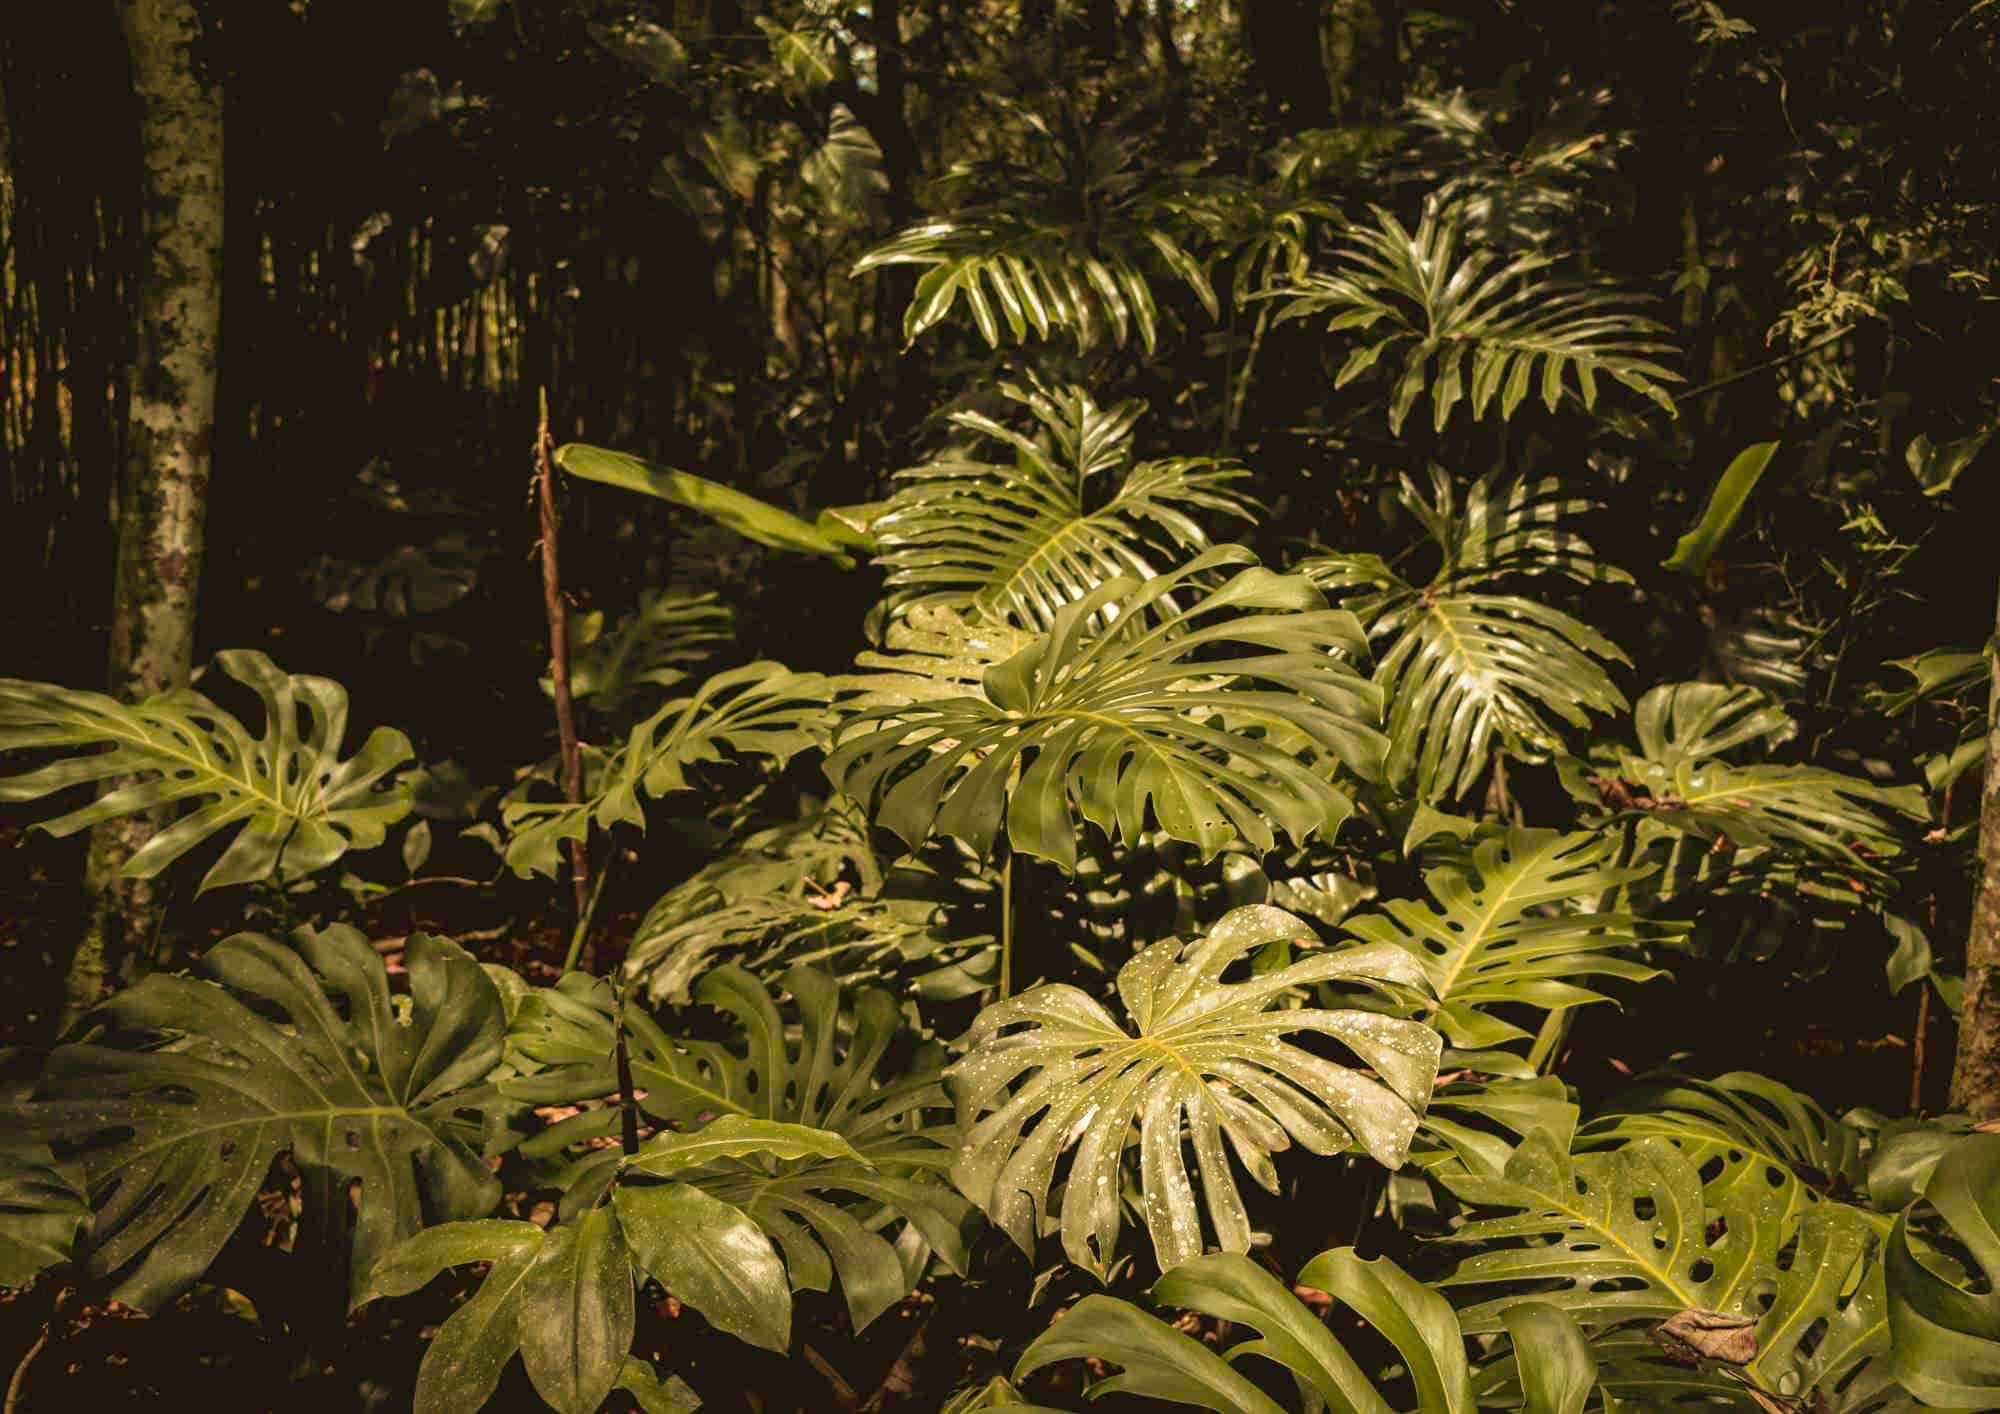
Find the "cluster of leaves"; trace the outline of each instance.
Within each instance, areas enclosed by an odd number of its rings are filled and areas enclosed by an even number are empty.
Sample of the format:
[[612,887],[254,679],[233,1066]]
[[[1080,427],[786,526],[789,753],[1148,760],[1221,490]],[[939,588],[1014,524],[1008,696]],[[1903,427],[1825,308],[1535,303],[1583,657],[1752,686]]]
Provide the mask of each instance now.
[[[1025,375],[948,423],[1012,453],[988,462],[958,444],[899,474],[888,502],[801,518],[694,475],[588,446],[558,454],[570,475],[663,499],[773,548],[880,566],[888,588],[850,673],[805,675],[762,660],[690,676],[726,639],[717,604],[659,596],[569,666],[622,745],[590,756],[579,799],[517,789],[500,807],[506,859],[519,876],[559,874],[564,844],[646,827],[649,803],[702,791],[718,767],[778,782],[797,757],[821,776],[794,816],[754,819],[650,908],[613,979],[571,972],[543,987],[440,938],[407,941],[405,996],[368,940],[343,925],[216,945],[195,977],[156,975],[113,998],[16,1105],[3,1183],[8,1278],[65,1263],[147,1310],[202,1279],[282,1154],[358,1305],[412,1295],[447,1269],[479,1265],[476,1290],[435,1335],[416,1383],[420,1411],[480,1408],[514,1356],[551,1407],[588,1412],[621,1387],[647,1408],[686,1408],[691,1396],[634,1353],[640,1292],[654,1282],[723,1337],[789,1353],[802,1293],[835,1291],[856,1334],[926,1283],[977,1283],[982,1226],[1008,1237],[1044,1288],[1071,1270],[1104,1287],[1029,1333],[1000,1318],[1010,1366],[956,1408],[1060,1397],[1052,1367],[1120,1366],[1092,1388],[1219,1410],[1614,1410],[1684,1402],[1767,1409],[1991,1408],[2000,1386],[2000,1138],[1975,1127],[1838,1119],[1774,1079],[1658,1075],[1589,1119],[1555,1068],[1578,1008],[1626,1004],[1735,899],[1780,895],[1820,922],[1894,907],[1927,797],[1797,753],[1797,717],[1757,687],[1638,669],[1591,607],[1637,586],[1577,529],[1593,505],[1552,475],[1404,476],[1382,510],[1416,525],[1424,575],[1389,541],[1276,563],[1220,536],[1261,519],[1229,457],[1136,455],[1143,404]],[[1363,335],[1331,382],[1341,390],[1400,355],[1381,404],[1394,433],[1426,392],[1439,435],[1464,403],[1475,421],[1598,408],[1600,376],[1672,412],[1662,331],[1617,291],[1559,276],[1548,254],[1509,254],[1495,182],[1460,182],[1409,228],[1380,208],[1366,226],[1224,183],[1130,181],[1117,144],[1095,144],[1071,168],[1080,211],[1017,197],[912,227],[861,263],[925,267],[904,321],[912,339],[965,308],[983,338],[1161,334],[1160,269],[1217,313],[1208,260],[1238,260],[1231,305]],[[133,707],[36,683],[0,681],[0,749],[56,754],[0,781],[6,802],[131,777],[49,830],[197,799],[133,864],[147,875],[237,828],[203,886],[298,877],[377,844],[410,806],[406,742],[384,729],[343,762],[344,694],[237,652],[219,666],[264,699],[264,736],[191,691]],[[1393,1257],[1334,1247],[1280,1282],[1284,1249],[1262,1223],[1302,1190],[1355,1192]],[[1706,567],[1770,455],[1734,466],[1668,572]],[[769,33],[791,83],[834,84],[840,46],[782,25]],[[1952,690],[1969,664],[1916,658],[1893,713]],[[1165,877],[1172,935],[1128,921],[1144,871]],[[501,1213],[509,1188],[554,1194],[540,1221]],[[1207,1322],[1256,1334],[1220,1351],[1188,1331]],[[1367,1328],[1343,1343],[1321,1315],[1336,1302]],[[1225,903],[1197,876],[1234,858]],[[1321,269],[1307,217],[1332,224]]]

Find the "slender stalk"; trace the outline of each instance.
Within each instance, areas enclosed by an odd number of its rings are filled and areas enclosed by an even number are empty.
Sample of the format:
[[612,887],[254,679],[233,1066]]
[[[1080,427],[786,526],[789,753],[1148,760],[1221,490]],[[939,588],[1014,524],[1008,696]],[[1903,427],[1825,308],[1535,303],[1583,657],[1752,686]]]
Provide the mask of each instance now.
[[999,999],[1005,1001],[1011,994],[1011,970],[1014,924],[1013,889],[1014,867],[1014,854],[1010,842],[1006,847],[1006,855],[1002,870],[1001,891],[1001,951],[999,971]]
[[637,1098],[630,1061],[625,1022],[625,992],[614,976],[611,983],[615,999],[614,1022],[614,1050],[621,1114],[621,1148],[623,1156],[629,1160],[639,1154],[639,1127]]
[[[577,734],[571,689],[567,613],[561,587],[557,521],[553,489],[552,444],[546,387],[538,392],[538,417],[535,452],[539,518],[539,536],[545,609],[551,645],[551,665],[565,798],[572,805],[583,800],[581,745]],[[587,822],[585,835],[570,842],[572,880],[581,939],[589,912],[590,865]],[[577,957],[576,942],[572,942],[571,965]]]
[[605,867],[596,874],[587,899],[579,912],[562,970],[567,972],[577,969],[581,964],[587,972],[589,951],[586,946],[590,925],[610,871],[608,859]]
[[1230,450],[1235,429],[1239,427],[1252,376],[1268,327],[1270,306],[1267,301],[1260,308],[1241,373],[1235,379],[1225,421],[1223,445],[1225,451]]

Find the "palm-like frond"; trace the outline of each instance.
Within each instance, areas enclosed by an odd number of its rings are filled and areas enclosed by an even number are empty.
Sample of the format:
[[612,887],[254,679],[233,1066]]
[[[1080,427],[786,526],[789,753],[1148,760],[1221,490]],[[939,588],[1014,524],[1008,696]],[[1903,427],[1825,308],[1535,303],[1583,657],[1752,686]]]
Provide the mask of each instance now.
[[1554,412],[1572,372],[1585,408],[1595,408],[1599,373],[1614,379],[1673,413],[1673,401],[1662,386],[1680,377],[1652,359],[1672,346],[1654,337],[1664,326],[1631,312],[1630,301],[1614,290],[1530,277],[1556,263],[1554,256],[1530,253],[1504,260],[1493,250],[1460,251],[1460,235],[1469,213],[1463,200],[1442,203],[1432,196],[1414,233],[1383,208],[1373,208],[1377,227],[1351,226],[1344,234],[1339,270],[1312,273],[1294,287],[1270,292],[1284,301],[1278,319],[1329,315],[1328,332],[1369,331],[1369,340],[1353,350],[1335,379],[1337,388],[1362,375],[1399,344],[1409,346],[1388,407],[1391,432],[1399,430],[1413,403],[1430,387],[1436,428],[1442,429],[1461,398],[1480,419],[1498,394],[1502,420],[1511,417],[1538,376],[1543,403]]
[[1811,886],[1813,871],[1833,871],[1836,880],[1881,876],[1878,860],[1901,851],[1894,816],[1921,821],[1928,814],[1921,791],[1913,786],[1889,788],[1830,769],[1800,764],[1732,764],[1721,753],[1782,742],[1795,732],[1789,715],[1753,687],[1681,682],[1655,687],[1642,698],[1634,714],[1637,751],[1602,746],[1592,751],[1595,770],[1572,760],[1561,774],[1574,797],[1605,809],[1611,819],[1638,817],[1638,851],[1666,858],[1669,868],[1656,887],[1661,898],[1692,887],[1718,887],[1731,875],[1770,881],[1775,867],[1801,888]]
[[996,173],[1012,194],[914,225],[861,257],[853,275],[896,264],[925,267],[903,322],[909,342],[946,317],[961,299],[988,346],[998,347],[1005,331],[1018,341],[1067,329],[1085,351],[1108,331],[1121,346],[1135,328],[1148,354],[1156,348],[1159,311],[1147,269],[1161,267],[1189,287],[1213,319],[1219,306],[1203,262],[1187,246],[1215,221],[1215,209],[1235,188],[1189,180],[1144,186],[1129,168],[1138,147],[1115,137],[1066,144],[1030,114],[1029,137],[1045,144],[1039,165]]
[[1003,383],[1000,392],[1032,413],[1042,435],[1034,438],[976,412],[955,413],[953,423],[1006,444],[1015,454],[1011,465],[949,456],[897,473],[901,487],[875,525],[893,602],[976,608],[1000,620],[1030,630],[1047,629],[1057,611],[1118,574],[1151,577],[1169,566],[1174,556],[1206,549],[1210,539],[1196,516],[1205,511],[1251,520],[1257,503],[1232,487],[1249,473],[1237,464],[1203,458],[1175,458],[1132,464],[1132,430],[1146,405],[1135,399],[1104,409],[1080,386],[1052,390],[1031,379],[1026,387]]
[[264,734],[256,738],[238,719],[200,693],[186,688],[131,707],[100,694],[27,681],[0,678],[0,750],[109,747],[0,780],[0,804],[31,801],[80,785],[134,776],[131,782],[40,827],[63,837],[106,820],[186,800],[205,802],[154,836],[125,866],[128,876],[150,879],[204,840],[241,825],[241,830],[202,880],[200,890],[268,878],[281,868],[295,877],[328,866],[350,849],[374,847],[411,807],[407,788],[383,785],[387,774],[413,754],[402,732],[376,727],[357,754],[343,761],[338,755],[347,724],[348,698],[340,685],[325,678],[286,675],[260,652],[232,649],[215,655],[218,668],[259,695],[265,712]]
[[[1182,1150],[1183,1121],[1198,1159],[1200,1184],[1217,1240],[1226,1251],[1248,1251],[1251,1230],[1222,1139],[1264,1187],[1277,1189],[1271,1154],[1297,1140],[1315,1154],[1360,1148],[1390,1170],[1401,1166],[1436,1077],[1441,1041],[1427,1025],[1356,1010],[1270,1009],[1285,991],[1322,982],[1421,985],[1422,971],[1402,949],[1380,945],[1321,952],[1237,984],[1219,980],[1234,962],[1273,942],[1311,940],[1310,927],[1280,909],[1256,906],[1233,911],[1197,942],[1164,941],[1148,948],[1119,969],[1117,991],[1135,1032],[1075,986],[1045,985],[981,1011],[965,1039],[966,1056],[946,1073],[960,1110],[962,1141],[952,1180],[1031,1254],[1058,1160],[1073,1143],[1076,1149],[1059,1207],[1062,1243],[1070,1259],[1102,1276],[1113,1259],[1122,1222],[1119,1172],[1129,1133],[1137,1128],[1144,1213],[1160,1268],[1167,1271],[1202,1251],[1202,1228]],[[1304,1031],[1339,1041],[1379,1078],[1371,1079],[1282,1039]]]
[[[1146,581],[1115,579],[1057,613],[1051,631],[986,673],[981,695],[914,703],[867,712],[843,725],[825,769],[837,790],[872,807],[872,817],[915,846],[937,831],[989,853],[1004,821],[1010,847],[1072,868],[1077,856],[1076,812],[1112,837],[1136,842],[1153,824],[1211,856],[1237,836],[1266,851],[1274,845],[1274,825],[1296,839],[1336,828],[1353,807],[1333,778],[1339,766],[1370,777],[1385,745],[1373,725],[1380,698],[1346,661],[1363,648],[1354,616],[1329,609],[1307,579],[1250,567],[1148,627],[1149,612],[1215,569],[1255,564],[1250,552],[1229,545],[1209,552],[1175,573]],[[1101,616],[1118,626],[1094,637],[1086,629]],[[1233,713],[1234,729],[1221,729],[1211,719]]]
[[1580,582],[1629,580],[1628,575],[1597,560],[1588,543],[1562,527],[1562,519],[1589,504],[1565,497],[1554,479],[1503,485],[1492,475],[1473,485],[1459,508],[1447,475],[1434,466],[1429,502],[1405,476],[1399,503],[1422,523],[1443,556],[1439,569],[1422,587],[1407,581],[1377,555],[1330,555],[1297,567],[1362,617],[1372,638],[1392,637],[1373,675],[1390,704],[1388,778],[1412,782],[1419,797],[1462,796],[1472,788],[1498,742],[1524,759],[1544,759],[1562,749],[1563,739],[1551,716],[1578,728],[1588,723],[1587,711],[1622,711],[1626,701],[1596,659],[1628,661],[1616,645],[1570,614],[1521,596],[1475,592],[1480,586],[1515,575],[1556,575]]
[[604,829],[620,822],[644,826],[640,795],[658,798],[687,786],[687,770],[696,763],[723,761],[728,754],[759,756],[782,763],[801,750],[821,743],[833,720],[825,678],[811,674],[795,674],[772,662],[759,662],[711,676],[690,696],[673,700],[633,728],[624,747],[610,759],[586,800],[578,804],[511,799],[503,808],[503,821],[512,835],[505,856],[510,867],[522,877],[557,872],[559,842],[583,837],[593,823]]
[[1494,1014],[1491,1008],[1509,1006],[1554,1011],[1610,999],[1580,982],[1594,975],[1640,981],[1658,973],[1619,952],[1636,948],[1644,931],[1659,932],[1629,915],[1594,911],[1595,902],[1648,870],[1618,868],[1616,841],[1596,834],[1516,829],[1485,834],[1465,857],[1430,870],[1424,879],[1434,902],[1403,898],[1389,902],[1384,912],[1349,917],[1343,928],[1366,941],[1400,947],[1419,963],[1438,1002],[1435,1023],[1458,1048],[1483,1049],[1530,1037],[1530,1033]]

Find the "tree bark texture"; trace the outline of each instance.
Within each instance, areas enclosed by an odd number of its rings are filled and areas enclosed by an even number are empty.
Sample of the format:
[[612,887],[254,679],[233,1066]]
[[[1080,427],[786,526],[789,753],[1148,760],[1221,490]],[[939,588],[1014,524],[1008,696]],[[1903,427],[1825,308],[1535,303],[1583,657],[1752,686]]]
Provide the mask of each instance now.
[[1967,950],[1967,968],[1951,1094],[1953,1109],[1963,1109],[1979,1120],[2000,1119],[2000,625],[1997,621],[1992,648],[1987,744],[1982,783],[1978,862],[1979,871]]
[[[220,88],[199,70],[196,0],[124,0],[121,12],[140,109],[143,227],[137,353],[131,368],[128,455],[116,503],[117,548],[109,648],[108,691],[131,702],[187,685],[192,663],[196,595],[201,567],[213,428],[221,302],[223,219],[223,112]],[[132,946],[150,946],[163,898],[155,881],[123,878],[123,865],[164,823],[158,816],[134,815],[103,823],[93,831],[86,870],[89,921],[66,980],[65,1028],[99,1000],[112,966]]]

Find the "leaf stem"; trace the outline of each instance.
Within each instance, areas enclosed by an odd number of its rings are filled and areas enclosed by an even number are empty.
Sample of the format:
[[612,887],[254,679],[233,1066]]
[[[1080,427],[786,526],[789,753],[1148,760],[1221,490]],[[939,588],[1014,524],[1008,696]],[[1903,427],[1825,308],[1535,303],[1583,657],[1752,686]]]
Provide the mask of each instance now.
[[610,872],[608,859],[605,867],[597,872],[587,899],[583,902],[562,969],[565,973],[577,969],[582,962],[585,950],[585,943],[598,902]]
[[[549,628],[553,690],[561,755],[565,798],[572,806],[583,802],[583,771],[571,689],[567,614],[561,588],[557,521],[553,491],[552,440],[547,393],[545,387],[538,390],[538,415],[535,452],[540,548],[545,613]],[[586,819],[584,835],[570,842],[570,861],[580,937],[587,917],[590,870],[588,847],[589,824]]]
[[1011,994],[1011,969],[1014,927],[1013,887],[1014,869],[1014,852],[1009,841],[1002,869],[1001,890],[1001,952],[999,966],[999,1000],[1005,1001]]

